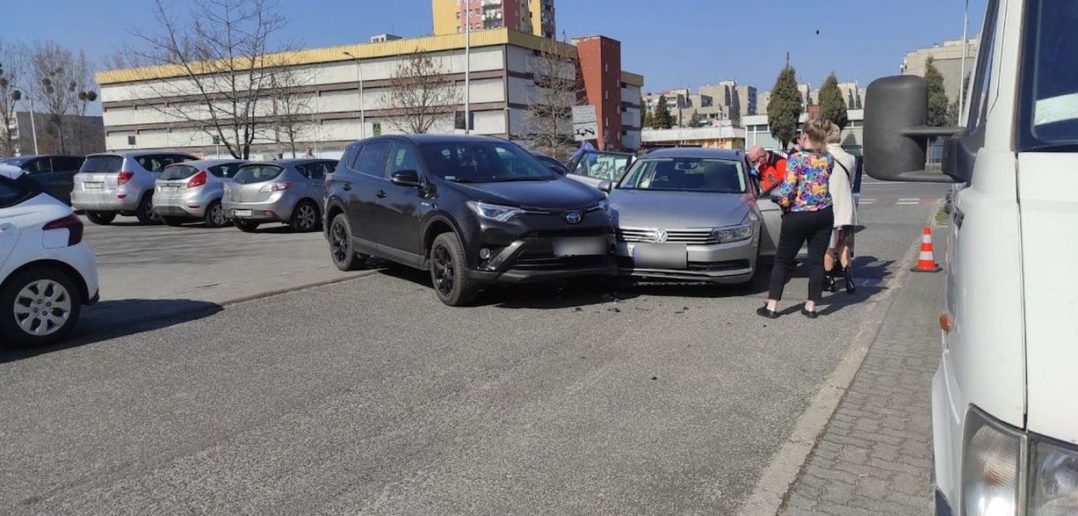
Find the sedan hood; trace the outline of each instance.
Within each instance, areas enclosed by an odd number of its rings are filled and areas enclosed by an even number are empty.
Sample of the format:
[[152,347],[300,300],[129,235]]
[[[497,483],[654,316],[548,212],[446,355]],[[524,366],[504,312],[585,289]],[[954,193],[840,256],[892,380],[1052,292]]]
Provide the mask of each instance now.
[[598,190],[569,179],[560,178],[552,181],[529,181],[478,183],[467,183],[445,182],[445,186],[459,192],[469,198],[479,201],[514,207],[561,210],[577,209],[594,205],[604,198]]
[[740,224],[750,212],[752,201],[751,196],[744,194],[729,194],[698,192],[679,192],[615,189],[610,195],[611,208],[617,215],[618,227],[639,228],[697,228],[730,226]]

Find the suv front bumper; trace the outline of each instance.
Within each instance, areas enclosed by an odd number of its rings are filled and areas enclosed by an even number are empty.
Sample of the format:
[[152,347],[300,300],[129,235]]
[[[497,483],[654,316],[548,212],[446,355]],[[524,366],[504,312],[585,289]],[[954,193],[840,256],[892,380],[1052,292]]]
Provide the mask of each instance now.
[[525,283],[584,276],[616,276],[618,272],[615,254],[613,234],[589,236],[554,238],[528,238],[517,240],[494,253],[490,258],[480,262],[478,269],[470,269],[467,274],[473,280],[484,283]]

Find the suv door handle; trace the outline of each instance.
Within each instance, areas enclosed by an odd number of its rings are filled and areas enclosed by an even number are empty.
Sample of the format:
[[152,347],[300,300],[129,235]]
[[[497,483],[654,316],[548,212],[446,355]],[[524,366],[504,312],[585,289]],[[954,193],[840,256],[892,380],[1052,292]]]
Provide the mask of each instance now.
[[376,193],[376,197],[381,198],[385,198],[387,195],[385,191],[384,190],[380,190]]

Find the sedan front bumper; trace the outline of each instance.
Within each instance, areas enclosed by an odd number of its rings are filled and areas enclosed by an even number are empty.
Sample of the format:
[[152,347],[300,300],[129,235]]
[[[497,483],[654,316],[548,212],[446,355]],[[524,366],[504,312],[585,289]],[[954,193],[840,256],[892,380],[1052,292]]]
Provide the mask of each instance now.
[[641,244],[618,242],[617,249],[619,270],[622,275],[662,280],[701,281],[728,284],[744,283],[752,279],[755,273],[757,259],[758,241],[753,238],[735,242],[704,245],[665,244],[647,244],[668,247],[676,253],[680,253],[680,247],[671,246],[684,246],[685,254],[683,265],[673,267],[650,261],[639,252]]

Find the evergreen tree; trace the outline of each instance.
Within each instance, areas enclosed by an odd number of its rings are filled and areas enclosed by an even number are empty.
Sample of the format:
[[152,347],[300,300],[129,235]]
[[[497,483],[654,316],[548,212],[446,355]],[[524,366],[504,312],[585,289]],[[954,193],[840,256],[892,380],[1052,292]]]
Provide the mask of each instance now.
[[781,144],[784,149],[793,140],[802,112],[802,98],[797,86],[795,69],[787,64],[780,73],[772,90],[767,110],[768,121],[771,133]]
[[642,126],[646,128],[652,128],[654,125],[654,111],[646,106],[644,106],[644,117]]
[[651,127],[654,129],[668,129],[672,128],[674,122],[673,118],[668,109],[665,95],[660,95],[652,119],[652,123]]
[[948,119],[949,103],[944,86],[943,77],[934,65],[932,58],[928,58],[926,65],[925,79],[927,83],[928,93],[928,115],[927,126],[940,127],[948,124]]
[[[950,104],[948,111],[948,126],[955,126],[959,125],[959,119],[961,107],[958,103],[958,99],[956,95],[956,100]],[[968,75],[963,82],[963,87],[964,95],[968,95],[969,77]]]
[[702,123],[702,119],[696,110],[694,109],[691,115],[690,119],[688,123],[688,127],[700,127]]
[[820,115],[823,119],[828,120],[837,125],[840,129],[844,129],[848,123],[847,103],[840,88],[838,86],[838,81],[835,74],[831,73],[827,78],[821,88],[819,94]]

